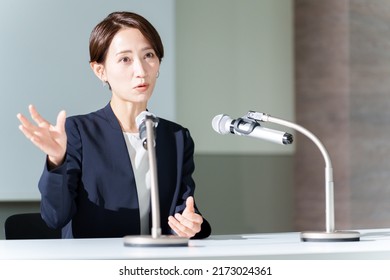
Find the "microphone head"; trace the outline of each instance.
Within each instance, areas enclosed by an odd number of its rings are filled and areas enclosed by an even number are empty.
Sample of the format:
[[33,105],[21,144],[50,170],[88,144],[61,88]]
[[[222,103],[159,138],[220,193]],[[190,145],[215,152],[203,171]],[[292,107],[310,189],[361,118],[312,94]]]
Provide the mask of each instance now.
[[142,111],[136,118],[136,124],[138,128],[143,122],[144,122],[147,115],[150,114],[150,113],[146,111]]
[[230,125],[232,121],[232,120],[228,115],[224,114],[220,114],[220,115],[215,116],[212,121],[212,126],[214,130],[215,131],[220,134],[229,134],[230,132]]
[[[151,116],[157,119],[155,115],[153,113],[146,111],[142,111],[136,118],[136,124],[138,128],[145,122],[146,116]],[[157,121],[155,125],[156,127],[157,125]]]

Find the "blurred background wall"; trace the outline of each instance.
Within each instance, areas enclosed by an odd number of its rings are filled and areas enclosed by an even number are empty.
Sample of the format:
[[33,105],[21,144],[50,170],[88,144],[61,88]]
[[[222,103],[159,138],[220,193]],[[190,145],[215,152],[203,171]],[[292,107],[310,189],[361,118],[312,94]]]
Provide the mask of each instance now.
[[[389,129],[390,83],[390,2],[385,0],[340,0],[320,1],[296,0],[294,4],[295,56],[295,79],[296,121],[316,134],[328,148],[334,166],[336,227],[341,228],[380,228],[389,226],[390,172]],[[323,182],[322,169],[323,161],[312,144],[298,135],[294,167],[295,184],[294,189],[294,208],[295,212],[294,227],[298,230],[311,228],[323,230],[324,218],[324,192],[319,191],[318,187]]]

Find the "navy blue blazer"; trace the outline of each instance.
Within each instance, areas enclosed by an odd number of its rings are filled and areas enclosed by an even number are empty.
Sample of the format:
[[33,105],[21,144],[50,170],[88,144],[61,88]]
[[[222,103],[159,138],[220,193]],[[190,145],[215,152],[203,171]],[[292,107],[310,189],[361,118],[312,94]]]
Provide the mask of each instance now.
[[[138,200],[135,179],[126,144],[120,125],[109,104],[104,108],[90,114],[68,117],[65,125],[68,139],[66,159],[63,165],[49,171],[46,164],[38,184],[41,195],[41,216],[51,228],[62,228],[62,238],[83,238],[122,237],[126,235],[140,235],[140,224]],[[156,131],[156,151],[162,234],[170,234],[171,230],[167,222],[169,215],[184,211],[186,198],[194,195],[195,185],[192,176],[194,169],[193,155],[194,151],[194,144],[188,130],[177,124],[160,118]],[[204,238],[210,235],[212,229],[205,218],[201,230],[194,238]]]

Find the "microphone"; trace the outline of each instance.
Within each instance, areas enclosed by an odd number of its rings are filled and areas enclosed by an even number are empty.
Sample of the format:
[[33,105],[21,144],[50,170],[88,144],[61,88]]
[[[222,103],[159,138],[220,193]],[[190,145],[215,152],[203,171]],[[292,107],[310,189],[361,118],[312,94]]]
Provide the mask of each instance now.
[[234,134],[242,136],[247,136],[270,141],[278,144],[285,145],[293,143],[293,138],[292,134],[262,127],[258,122],[250,119],[239,118],[237,119],[233,119],[229,116],[225,114],[221,114],[214,117],[212,121],[212,126],[215,131],[220,134]]
[[[146,120],[148,119],[152,121],[153,123],[153,134],[155,138],[155,134],[156,136],[155,130],[158,124],[158,118],[153,114],[147,111],[142,111],[136,118],[136,123],[138,127],[139,132],[139,136],[142,141],[143,146],[146,150],[147,148],[147,137]],[[155,147],[155,139],[153,139],[153,144]]]
[[130,235],[124,236],[124,246],[156,246],[160,247],[165,246],[188,246],[189,238],[176,236],[176,235],[161,235],[160,210],[157,162],[155,147],[155,132],[158,122],[158,118],[153,114],[143,110],[136,118],[136,124],[138,125],[140,137],[142,139],[144,148],[147,150],[149,164],[151,188],[150,187],[151,203],[151,221],[152,219],[151,235],[144,235],[136,236]]
[[331,161],[328,153],[326,149],[319,139],[315,135],[305,128],[297,124],[262,113],[253,111],[249,111],[246,116],[236,119],[232,119],[227,115],[223,114],[215,116],[212,121],[212,127],[217,133],[224,134],[230,133],[244,136],[248,136],[271,141],[280,144],[290,144],[294,141],[291,134],[274,130],[267,129],[260,126],[259,122],[270,122],[294,129],[300,132],[309,138],[318,148],[322,154],[325,162],[325,193],[326,231],[322,232],[311,231],[309,232],[302,232],[300,236],[302,241],[312,241],[329,242],[334,241],[338,242],[353,241],[360,241],[360,233],[355,231],[336,231],[334,227],[334,193],[333,170]]

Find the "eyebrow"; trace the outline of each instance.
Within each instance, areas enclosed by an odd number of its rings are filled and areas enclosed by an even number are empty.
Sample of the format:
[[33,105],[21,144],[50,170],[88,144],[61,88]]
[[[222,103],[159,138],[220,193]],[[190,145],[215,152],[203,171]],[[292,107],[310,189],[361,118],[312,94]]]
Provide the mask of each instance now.
[[[116,56],[126,53],[133,53],[133,51],[131,50],[124,50],[122,51],[121,51],[117,53],[116,52]],[[149,46],[142,48],[141,51],[152,50],[153,50],[153,48]]]

